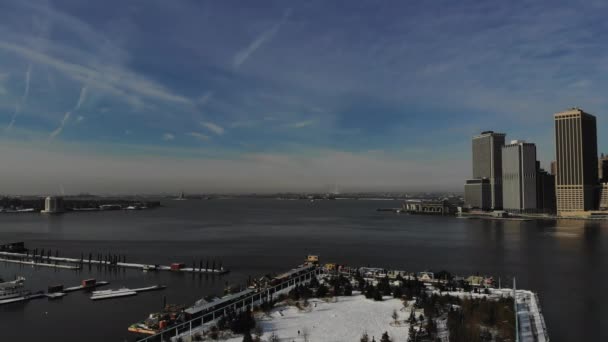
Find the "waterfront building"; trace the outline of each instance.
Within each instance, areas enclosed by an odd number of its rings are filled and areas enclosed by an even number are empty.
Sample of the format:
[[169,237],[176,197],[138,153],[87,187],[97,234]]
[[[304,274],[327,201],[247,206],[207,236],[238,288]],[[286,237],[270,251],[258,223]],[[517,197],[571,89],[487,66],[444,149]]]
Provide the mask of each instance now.
[[409,213],[418,214],[445,215],[452,215],[456,213],[456,206],[451,204],[448,200],[445,199],[441,200],[407,200],[403,205],[403,210]]
[[471,179],[466,181],[465,186],[465,202],[468,207],[473,209],[477,209],[488,210],[491,208],[491,194],[490,181],[486,177],[481,179]]
[[491,209],[500,209],[503,207],[502,198],[502,148],[505,142],[505,134],[501,133],[496,133],[492,131],[484,131],[479,135],[472,138],[472,157],[473,179],[477,179],[488,178],[490,185]]
[[549,173],[540,167],[540,162],[537,161],[537,173],[536,177],[537,185],[536,191],[537,195],[537,206],[538,212],[545,213],[555,213],[556,209],[555,188],[555,176]]
[[604,155],[604,153],[602,153],[598,160],[598,176],[599,180],[601,183],[608,182],[608,155]]
[[596,118],[580,109],[573,108],[566,111],[554,114],[555,128],[556,158],[557,165],[556,187],[557,211],[559,215],[580,215],[596,208],[595,192],[598,182],[598,166]]
[[537,208],[536,198],[537,200],[537,185],[536,178],[537,174],[536,157],[536,148],[535,144],[526,142],[522,140],[514,140],[502,148],[502,167],[503,189],[503,209],[509,212],[522,213],[535,212]]
[[48,196],[45,200],[45,208],[46,209],[42,210],[42,213],[47,213],[51,214],[62,213],[65,211],[64,205],[64,201],[62,197],[52,196]]

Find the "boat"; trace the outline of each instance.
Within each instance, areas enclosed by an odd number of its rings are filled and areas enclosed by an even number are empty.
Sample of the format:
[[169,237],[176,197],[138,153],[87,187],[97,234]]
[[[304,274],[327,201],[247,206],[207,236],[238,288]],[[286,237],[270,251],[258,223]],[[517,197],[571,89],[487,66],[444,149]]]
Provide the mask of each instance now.
[[152,313],[144,320],[133,324],[128,327],[129,332],[148,335],[154,335],[180,322],[186,321],[184,312],[185,306],[183,305],[176,305],[170,304],[165,306],[161,312]]
[[86,289],[90,289],[109,284],[109,282],[105,281],[96,281],[95,279],[91,278],[92,279],[87,279],[83,280],[79,286],[70,287],[63,289],[63,292],[69,292]]
[[14,281],[2,282],[0,279],[0,300],[6,300],[14,298],[23,297],[28,296],[31,292],[23,288],[25,281],[25,277],[17,277]]
[[63,297],[67,295],[67,293],[61,292],[54,292],[52,293],[47,293],[46,296],[49,299],[58,299]]

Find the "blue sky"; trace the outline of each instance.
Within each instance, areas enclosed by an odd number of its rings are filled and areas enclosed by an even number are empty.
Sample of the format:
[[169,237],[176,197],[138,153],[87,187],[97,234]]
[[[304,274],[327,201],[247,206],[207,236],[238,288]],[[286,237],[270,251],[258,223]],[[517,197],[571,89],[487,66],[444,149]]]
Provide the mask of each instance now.
[[545,166],[553,157],[552,113],[577,105],[597,116],[601,152],[608,141],[603,127],[608,69],[606,2],[599,1],[573,4],[557,1],[436,1],[432,2],[376,1],[96,1],[14,1],[0,2],[0,139],[5,171],[0,183],[0,192],[44,193],[63,188],[68,192],[150,192],[189,189],[193,191],[253,191],[300,190],[323,191],[337,183],[343,190],[459,190],[470,173],[470,137],[487,129],[506,132],[508,139],[523,139],[537,143],[540,158]]

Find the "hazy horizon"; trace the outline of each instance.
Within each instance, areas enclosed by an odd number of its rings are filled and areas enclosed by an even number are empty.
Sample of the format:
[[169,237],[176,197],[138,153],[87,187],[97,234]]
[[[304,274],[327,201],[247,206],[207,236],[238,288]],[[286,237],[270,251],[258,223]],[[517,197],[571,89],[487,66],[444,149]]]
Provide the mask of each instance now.
[[578,105],[598,117],[599,152],[608,141],[602,122],[608,101],[602,91],[608,83],[602,76],[608,70],[608,50],[602,40],[605,2],[578,4],[539,2],[480,3],[476,1],[427,3],[361,2],[347,6],[325,2],[272,1],[263,3],[198,1],[99,1],[36,1],[0,3],[0,193],[27,194],[76,193],[175,193],[183,189],[204,193],[328,191],[328,185],[336,184],[346,191],[462,191],[465,180],[471,177],[471,137],[487,129],[507,133],[506,140],[521,139],[536,143],[543,168],[553,159],[553,113]]

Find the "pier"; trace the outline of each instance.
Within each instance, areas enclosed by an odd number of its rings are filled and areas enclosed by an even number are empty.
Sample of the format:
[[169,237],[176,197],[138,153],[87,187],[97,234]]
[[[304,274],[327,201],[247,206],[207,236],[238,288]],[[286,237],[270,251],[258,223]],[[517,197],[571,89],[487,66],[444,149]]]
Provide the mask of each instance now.
[[[7,252],[0,252],[0,261],[37,266],[78,270],[84,265],[98,265],[112,267],[132,268],[144,271],[164,271],[213,274],[220,275],[230,272],[221,265],[217,268],[215,266],[215,261],[210,269],[208,263],[204,268],[201,261],[198,268],[193,263],[192,267],[187,267],[182,263],[176,263],[169,266],[165,265],[150,264],[130,263],[118,261],[118,256],[108,256],[105,260],[98,259],[93,259],[90,253],[88,259],[83,258],[71,258],[54,256]],[[69,265],[58,264],[58,263],[73,264]]]
[[322,268],[317,267],[313,267],[308,271],[300,275],[288,279],[276,285],[256,291],[251,289],[247,289],[217,302],[211,302],[209,306],[206,306],[203,315],[164,330],[154,335],[138,340],[138,342],[166,341],[167,338],[174,342],[179,337],[191,337],[196,333],[207,329],[230,311],[237,313],[243,312],[247,309],[260,304],[272,301],[282,294],[286,294],[297,286],[307,284],[315,277],[323,272]]

